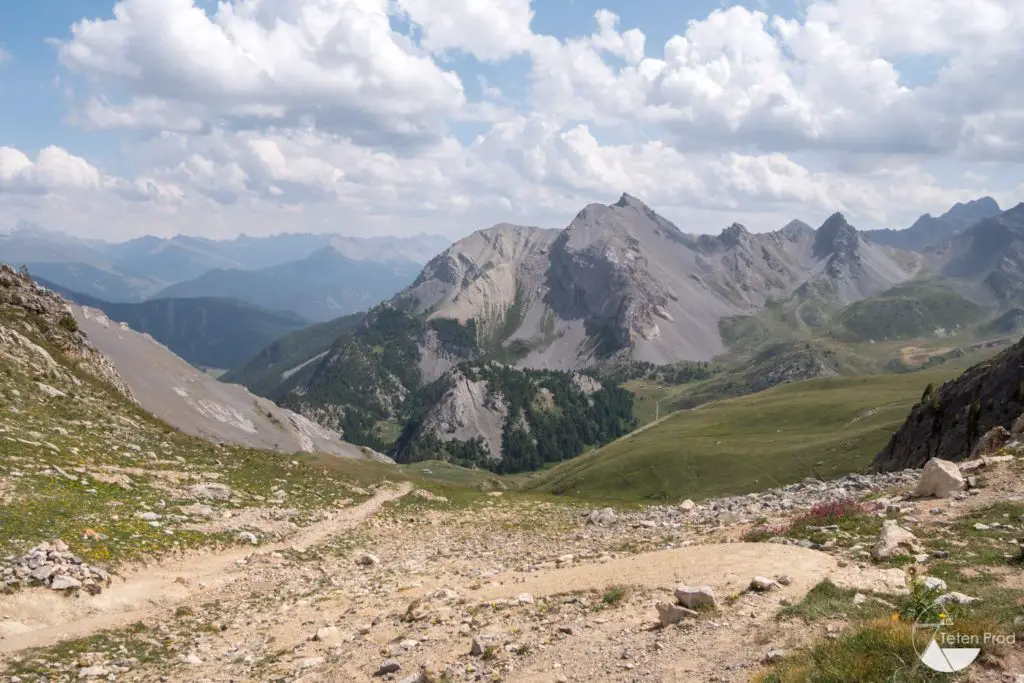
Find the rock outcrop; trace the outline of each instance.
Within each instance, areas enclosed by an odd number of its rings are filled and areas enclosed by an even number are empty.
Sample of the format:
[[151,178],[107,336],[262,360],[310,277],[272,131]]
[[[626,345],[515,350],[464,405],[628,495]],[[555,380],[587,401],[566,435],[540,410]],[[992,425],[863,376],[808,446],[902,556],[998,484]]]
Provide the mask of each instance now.
[[30,349],[37,360],[52,369],[57,369],[57,365],[47,352],[40,348],[28,338],[40,334],[48,343],[52,344],[70,359],[78,362],[81,369],[110,385],[127,398],[135,400],[130,387],[114,366],[91,342],[80,329],[69,303],[59,295],[37,284],[25,273],[20,273],[6,265],[0,263],[0,313],[11,320],[12,325],[0,329],[5,347],[13,352],[14,348]]
[[997,426],[1010,430],[1024,411],[1024,340],[990,359],[971,367],[960,376],[936,389],[926,390],[922,401],[913,407],[905,423],[891,438],[888,444],[874,459],[873,470],[888,471],[922,466],[932,458],[956,462],[967,459],[984,436]]

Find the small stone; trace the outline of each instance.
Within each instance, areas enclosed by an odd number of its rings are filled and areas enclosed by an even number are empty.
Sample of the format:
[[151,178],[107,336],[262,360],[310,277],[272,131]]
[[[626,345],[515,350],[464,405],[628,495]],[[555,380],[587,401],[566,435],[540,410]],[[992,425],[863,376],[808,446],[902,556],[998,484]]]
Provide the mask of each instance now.
[[690,609],[698,609],[704,607],[708,607],[712,609],[717,609],[717,602],[712,588],[707,585],[693,587],[685,585],[680,585],[675,588],[674,594],[679,604]]
[[522,593],[516,598],[520,604],[532,604],[536,603],[531,593]]
[[617,521],[618,517],[614,509],[608,507],[600,509],[596,509],[591,512],[588,518],[588,520],[591,524],[601,526],[608,526],[613,524]]
[[784,649],[776,648],[768,651],[763,661],[768,664],[774,664],[783,660],[788,656],[788,652]]
[[241,542],[256,545],[258,544],[258,538],[254,533],[246,531],[242,531],[237,534],[236,539]]
[[190,653],[182,659],[187,664],[194,666],[198,666],[203,664],[203,660],[194,653]]
[[396,673],[400,671],[402,667],[400,663],[395,659],[392,658],[382,661],[374,675],[381,676],[388,674]]
[[302,658],[298,663],[296,668],[303,670],[317,667],[323,664],[325,660],[325,658],[321,656]]
[[886,520],[883,524],[878,543],[872,548],[871,555],[876,560],[888,559],[895,556],[919,552],[919,544],[916,537],[909,531],[899,526],[895,520]]
[[934,591],[944,591],[947,589],[947,585],[945,581],[936,577],[927,576],[922,579],[922,584],[927,590]]
[[80,581],[70,576],[64,575],[56,575],[53,579],[50,585],[51,590],[68,590],[80,588],[82,584]]
[[380,564],[379,558],[375,555],[367,552],[363,552],[356,557],[355,561],[357,565],[369,567],[370,566],[375,566]]
[[861,593],[855,593],[853,600],[854,605],[860,605],[864,603],[868,600],[867,596]]
[[314,636],[314,640],[330,645],[337,644],[342,641],[340,630],[335,626],[326,626],[318,629]]
[[680,505],[680,509],[686,512],[692,511],[696,506],[693,500],[688,499],[683,501]]
[[777,582],[783,586],[789,586],[792,582],[790,577],[784,574],[777,577]]
[[751,580],[749,588],[756,592],[765,592],[774,590],[779,588],[780,584],[774,580],[761,576],[756,576]]
[[675,624],[681,621],[687,617],[698,617],[698,612],[685,607],[667,602],[660,602],[655,605],[658,614],[660,623],[664,626]]
[[991,530],[992,527],[986,524],[978,522],[980,523],[974,523],[973,528],[978,531],[986,531]]

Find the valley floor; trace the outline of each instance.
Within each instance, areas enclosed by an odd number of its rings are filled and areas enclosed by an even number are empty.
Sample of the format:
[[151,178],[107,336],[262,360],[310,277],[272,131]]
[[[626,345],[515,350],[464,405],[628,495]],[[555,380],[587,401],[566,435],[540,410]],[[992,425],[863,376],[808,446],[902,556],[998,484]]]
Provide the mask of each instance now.
[[[886,515],[915,532],[921,545],[917,567],[948,582],[950,589],[980,597],[996,629],[1021,630],[1024,581],[1014,558],[1024,526],[1024,486],[1020,459],[979,469],[977,487],[959,499],[906,499],[918,473],[846,478],[832,483],[808,482],[767,493],[690,505],[595,511],[575,504],[511,493],[460,493],[449,500],[405,483],[375,485],[371,496],[298,529],[284,539],[249,549],[201,550],[144,565],[126,565],[102,594],[61,596],[44,588],[23,588],[0,598],[0,681],[118,680],[123,681],[724,681],[859,680],[807,674],[807,659],[824,646],[839,647],[906,599],[905,566],[910,556],[873,563],[868,552]],[[655,604],[670,600],[678,583],[712,586],[720,606],[662,628]],[[961,675],[965,681],[1004,681],[1024,673],[1022,651],[1012,647],[985,653],[985,660]],[[816,500],[863,500],[861,513],[818,526],[799,523]],[[913,661],[896,680],[942,680]],[[755,575],[782,580],[766,593],[747,590]],[[840,595],[822,611],[816,601],[824,586]]]

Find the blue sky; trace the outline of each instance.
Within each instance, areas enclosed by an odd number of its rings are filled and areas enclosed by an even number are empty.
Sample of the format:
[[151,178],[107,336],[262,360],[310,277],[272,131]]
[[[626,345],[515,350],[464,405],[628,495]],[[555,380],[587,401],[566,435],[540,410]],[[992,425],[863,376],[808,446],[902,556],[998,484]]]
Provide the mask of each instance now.
[[78,234],[119,236],[183,232],[220,236],[327,228],[355,234],[433,231],[456,236],[501,220],[558,226],[589,201],[609,202],[629,190],[691,232],[715,232],[736,219],[756,230],[772,229],[796,216],[812,222],[840,209],[857,225],[903,227],[924,211],[939,213],[952,203],[988,193],[1011,205],[1021,193],[1024,103],[1015,75],[1024,64],[1020,0],[820,0],[746,3],[571,0],[233,0],[226,4],[167,0],[40,0],[0,8],[0,117],[0,230],[24,219]]

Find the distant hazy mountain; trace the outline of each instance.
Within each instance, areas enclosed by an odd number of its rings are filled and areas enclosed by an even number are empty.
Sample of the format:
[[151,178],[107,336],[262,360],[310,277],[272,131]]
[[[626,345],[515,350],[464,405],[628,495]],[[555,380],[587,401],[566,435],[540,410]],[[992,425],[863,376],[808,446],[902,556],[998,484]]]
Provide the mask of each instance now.
[[129,276],[86,263],[78,262],[30,262],[0,259],[13,266],[26,265],[33,278],[40,278],[69,290],[98,298],[106,301],[127,303],[140,301],[154,294],[166,285],[163,281],[151,278]]
[[998,215],[1001,210],[996,201],[990,197],[983,197],[964,203],[957,203],[950,210],[938,217],[934,217],[929,214],[922,215],[911,227],[904,230],[895,230],[889,229],[865,231],[864,235],[876,243],[883,244],[906,250],[921,251],[940,244],[982,220]]
[[300,260],[258,270],[216,269],[192,280],[171,285],[157,294],[153,298],[215,297],[239,299],[264,308],[291,311],[311,321],[324,321],[366,309],[390,297],[411,283],[416,276],[420,266],[410,261],[358,261],[344,256],[332,246],[327,246]]
[[[195,279],[213,270],[258,270],[300,261],[329,246],[352,261],[389,263],[394,262],[422,264],[451,244],[440,236],[420,235],[409,237],[350,237],[328,234],[284,234],[267,237],[241,236],[227,241],[187,236],[164,238],[146,236],[119,243],[80,239],[24,222],[9,233],[0,233],[0,261],[16,267],[27,264],[30,271],[68,289],[115,302],[136,302],[150,297],[170,285]],[[375,299],[366,301],[364,307],[376,303]]]
[[984,220],[952,238],[946,243],[929,254],[944,276],[977,282],[1001,304],[1024,303],[1024,202],[996,216]]
[[211,298],[158,299],[136,303],[113,303],[64,288],[37,277],[37,282],[78,304],[101,310],[112,321],[124,323],[137,332],[146,333],[191,364],[206,368],[229,369],[242,364],[265,347],[285,335],[307,326],[309,322],[292,313],[267,310],[238,300]]

